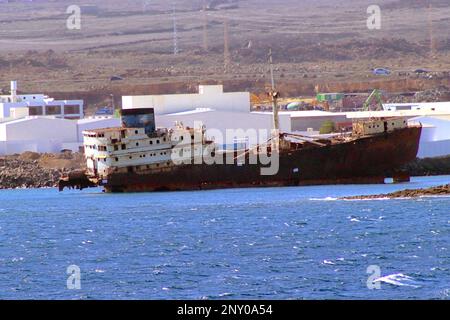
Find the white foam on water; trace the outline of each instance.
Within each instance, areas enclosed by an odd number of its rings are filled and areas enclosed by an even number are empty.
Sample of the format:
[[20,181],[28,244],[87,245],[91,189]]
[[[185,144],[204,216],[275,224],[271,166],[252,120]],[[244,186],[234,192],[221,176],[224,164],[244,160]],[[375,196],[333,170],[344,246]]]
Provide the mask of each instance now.
[[405,275],[401,273],[396,273],[398,274],[392,274],[387,276],[381,277],[373,281],[374,283],[379,282],[381,282],[389,284],[396,286],[404,286],[408,287],[419,288],[420,286],[416,283],[412,277]]
[[331,197],[328,197],[324,198],[311,198],[308,200],[313,201],[336,201],[340,199],[332,197]]
[[393,200],[393,198],[385,197],[380,197],[378,198],[359,199],[343,199],[343,201],[347,201],[351,202],[356,201],[380,201]]
[[423,195],[418,197],[419,199],[434,198],[450,198],[450,195]]

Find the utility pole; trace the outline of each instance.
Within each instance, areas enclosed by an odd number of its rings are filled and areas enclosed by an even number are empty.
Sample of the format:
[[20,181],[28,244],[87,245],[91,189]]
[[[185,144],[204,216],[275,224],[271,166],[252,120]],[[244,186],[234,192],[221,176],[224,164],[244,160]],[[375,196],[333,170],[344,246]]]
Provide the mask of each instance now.
[[208,19],[206,9],[207,11],[206,0],[203,0],[203,47],[204,51],[208,51]]
[[179,51],[178,48],[178,37],[177,22],[175,4],[175,2],[173,2],[173,10],[172,14],[173,22],[173,49],[174,55],[177,55]]
[[227,18],[225,18],[224,23],[224,64],[225,72],[229,72],[228,71],[231,61],[230,55],[229,40],[229,23]]
[[110,94],[111,102],[112,110],[115,111],[115,103],[114,94]]
[[269,52],[270,75],[271,77],[271,89],[269,94],[271,98],[273,105],[273,119],[272,142],[272,151],[279,152],[279,117],[278,102],[279,94],[276,89],[275,84],[274,75],[273,58],[272,53],[272,49],[270,49]]
[[432,12],[432,5],[430,2],[428,9],[428,22],[429,28],[430,48],[430,57],[431,59],[435,58],[436,54],[436,45],[434,35],[433,25]]

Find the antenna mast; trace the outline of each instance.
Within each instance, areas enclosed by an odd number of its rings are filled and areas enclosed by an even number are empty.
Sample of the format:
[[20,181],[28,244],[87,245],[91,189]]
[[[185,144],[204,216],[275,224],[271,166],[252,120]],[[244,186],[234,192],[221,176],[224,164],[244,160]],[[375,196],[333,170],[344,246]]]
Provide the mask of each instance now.
[[436,44],[434,36],[433,24],[432,11],[432,5],[430,2],[428,9],[428,26],[429,30],[430,46],[430,58],[435,58],[436,54]]
[[173,2],[173,10],[172,14],[173,20],[173,43],[174,55],[177,55],[178,53],[178,39],[177,22],[176,15],[175,2]]
[[203,0],[203,47],[204,51],[208,51],[208,24],[207,9],[206,0]]
[[225,18],[224,23],[224,64],[225,72],[229,72],[228,71],[231,61],[230,55],[229,40],[229,23],[227,18]]

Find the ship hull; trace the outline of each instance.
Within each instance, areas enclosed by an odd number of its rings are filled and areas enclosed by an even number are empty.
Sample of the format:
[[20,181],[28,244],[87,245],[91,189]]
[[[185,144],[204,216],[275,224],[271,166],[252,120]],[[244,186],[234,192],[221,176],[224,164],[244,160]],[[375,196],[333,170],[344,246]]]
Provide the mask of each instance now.
[[364,137],[351,141],[319,147],[319,146],[281,153],[279,159],[279,170],[277,174],[268,176],[261,175],[261,165],[209,165],[203,164],[179,165],[163,169],[137,173],[133,172],[119,173],[112,173],[99,184],[104,187],[106,192],[136,192],[169,191],[202,190],[229,188],[272,187],[307,185],[342,184],[373,184],[384,183],[386,177],[393,175],[404,165],[414,160],[417,156],[421,131],[421,127],[410,127],[379,135]]

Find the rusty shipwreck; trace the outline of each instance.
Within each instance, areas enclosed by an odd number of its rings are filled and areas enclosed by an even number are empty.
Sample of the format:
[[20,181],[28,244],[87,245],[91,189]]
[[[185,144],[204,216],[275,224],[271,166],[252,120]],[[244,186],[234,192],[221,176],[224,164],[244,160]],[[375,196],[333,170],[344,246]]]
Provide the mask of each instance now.
[[[324,184],[351,184],[384,183],[386,176],[393,176],[405,180],[409,179],[399,169],[416,158],[422,129],[420,125],[409,125],[405,118],[372,119],[364,121],[354,121],[352,132],[325,138],[315,138],[275,131],[275,135],[266,143],[242,150],[225,151],[217,150],[214,141],[207,139],[205,128],[187,128],[178,123],[173,129],[156,129],[153,109],[123,110],[122,119],[123,127],[84,131],[84,147],[88,170],[81,172],[74,172],[62,178],[59,185],[61,190],[67,187],[81,189],[92,187],[103,187],[106,192],[136,192],[159,191],[202,190],[221,188],[270,187]],[[258,155],[276,157],[278,164],[277,171],[271,174],[261,174],[268,165],[262,161],[251,161],[263,158]],[[277,112],[274,112],[275,129],[277,128]]]

